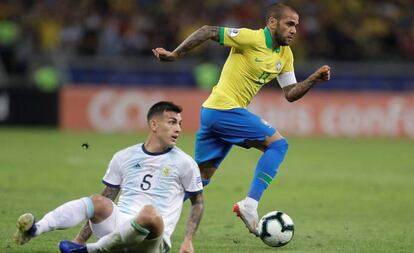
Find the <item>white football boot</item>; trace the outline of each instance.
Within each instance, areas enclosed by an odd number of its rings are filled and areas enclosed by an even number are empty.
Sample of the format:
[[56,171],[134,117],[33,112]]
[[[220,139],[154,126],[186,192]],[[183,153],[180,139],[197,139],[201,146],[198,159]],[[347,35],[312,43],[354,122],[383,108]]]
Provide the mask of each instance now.
[[257,236],[259,235],[258,230],[258,220],[259,222],[257,210],[255,208],[247,206],[245,202],[247,201],[243,200],[242,200],[233,205],[233,212],[237,213],[238,218],[239,216],[245,224],[248,229],[249,229],[250,233],[252,233]]
[[36,231],[35,218],[33,214],[29,213],[25,213],[18,218],[16,226],[17,226],[17,230],[14,235],[14,240],[16,244],[21,245],[25,244],[26,243],[31,239],[34,237]]

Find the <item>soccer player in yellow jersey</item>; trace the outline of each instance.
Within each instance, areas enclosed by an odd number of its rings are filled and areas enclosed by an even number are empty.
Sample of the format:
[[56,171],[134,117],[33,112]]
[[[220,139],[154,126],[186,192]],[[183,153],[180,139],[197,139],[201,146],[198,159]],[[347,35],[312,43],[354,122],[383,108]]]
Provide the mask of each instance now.
[[233,145],[249,148],[253,147],[264,152],[257,164],[255,174],[246,198],[235,204],[233,209],[246,225],[249,231],[257,235],[258,216],[257,211],[258,203],[264,191],[272,181],[287,152],[288,144],[284,137],[274,128],[257,116],[246,109],[252,99],[263,85],[276,77],[282,89],[287,100],[293,102],[304,96],[316,83],[330,80],[330,67],[325,65],[321,67],[303,81],[297,82],[294,74],[293,55],[289,45],[296,34],[296,28],[299,23],[299,15],[292,7],[278,3],[270,6],[267,11],[266,25],[265,29],[253,30],[244,28],[240,29],[205,25],[190,35],[172,52],[159,48],[153,49],[154,55],[162,61],[174,61],[181,57],[195,47],[208,40],[213,40],[225,46],[231,47],[230,53],[225,63],[218,83],[213,89],[211,94],[203,104],[201,109],[200,128],[196,137],[195,160],[199,165],[204,186],[208,184],[210,179]]

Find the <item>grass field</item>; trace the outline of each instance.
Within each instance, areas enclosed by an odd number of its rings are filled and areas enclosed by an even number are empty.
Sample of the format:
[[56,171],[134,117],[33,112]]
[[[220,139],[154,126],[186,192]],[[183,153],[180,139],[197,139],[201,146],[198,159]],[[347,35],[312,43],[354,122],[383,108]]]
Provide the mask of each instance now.
[[[283,210],[291,216],[295,223],[295,235],[291,243],[284,247],[276,249],[268,247],[248,233],[241,221],[235,217],[231,211],[233,203],[244,197],[248,188],[259,152],[234,148],[205,191],[205,211],[203,220],[194,243],[197,253],[250,252],[303,252],[310,253],[314,252],[357,253],[370,252],[381,253],[414,252],[414,142],[410,140],[369,140],[353,139],[289,138],[290,149],[277,178],[264,195],[259,208],[260,215],[272,210]],[[57,242],[62,239],[72,239],[80,227],[65,231],[59,231],[43,235],[24,246],[14,246],[10,239],[15,230],[15,221],[20,214],[30,211],[41,217],[48,211],[64,202],[101,191],[103,187],[101,180],[113,153],[122,148],[144,140],[145,136],[138,134],[124,134],[108,135],[92,133],[70,133],[44,129],[18,129],[0,128],[0,253],[41,253],[57,252]],[[173,252],[177,252],[183,236],[189,204],[185,203],[185,210],[173,237]],[[178,146],[193,155],[193,135],[188,134],[181,137]],[[88,151],[80,147],[85,141],[91,145]]]

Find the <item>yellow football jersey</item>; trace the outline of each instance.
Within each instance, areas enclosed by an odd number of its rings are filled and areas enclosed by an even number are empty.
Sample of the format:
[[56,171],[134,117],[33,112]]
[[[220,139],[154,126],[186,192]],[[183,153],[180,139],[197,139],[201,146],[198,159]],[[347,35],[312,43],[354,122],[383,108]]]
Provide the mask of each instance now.
[[293,55],[289,46],[283,46],[274,49],[272,45],[272,38],[269,30],[266,26],[264,29],[254,30],[243,28],[239,29],[220,27],[220,44],[231,47],[231,50],[222,70],[220,78],[217,85],[213,87],[212,92],[208,98],[203,104],[203,107],[218,109],[244,108],[248,106],[252,98],[256,95],[260,88],[278,75],[294,70],[293,63]]

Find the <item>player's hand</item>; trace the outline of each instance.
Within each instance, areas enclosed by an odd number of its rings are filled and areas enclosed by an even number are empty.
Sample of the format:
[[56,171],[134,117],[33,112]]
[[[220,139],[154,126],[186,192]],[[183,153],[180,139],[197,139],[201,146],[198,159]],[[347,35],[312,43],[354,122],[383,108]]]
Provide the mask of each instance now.
[[179,252],[180,253],[194,253],[194,249],[192,243],[192,241],[186,238],[185,238],[181,245]]
[[314,72],[313,77],[314,77],[314,81],[326,81],[330,80],[330,67],[328,65],[324,65]]
[[177,53],[168,51],[163,48],[155,48],[157,49],[152,49],[153,54],[161,61],[175,61],[178,57]]

